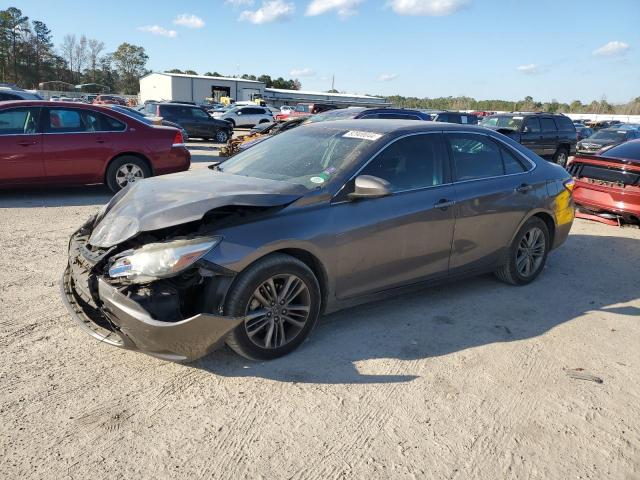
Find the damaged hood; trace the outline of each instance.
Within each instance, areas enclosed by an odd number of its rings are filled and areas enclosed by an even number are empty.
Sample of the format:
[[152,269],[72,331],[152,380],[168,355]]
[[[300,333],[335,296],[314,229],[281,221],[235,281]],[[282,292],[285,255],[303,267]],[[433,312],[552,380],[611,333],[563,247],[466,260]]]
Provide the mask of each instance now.
[[208,169],[202,169],[196,171],[153,177],[127,187],[112,198],[94,229],[89,241],[93,246],[107,248],[123,242],[142,232],[152,231],[199,220],[210,210],[227,206],[251,206],[266,207],[286,205],[303,196],[306,190],[303,186],[272,180],[234,175]]

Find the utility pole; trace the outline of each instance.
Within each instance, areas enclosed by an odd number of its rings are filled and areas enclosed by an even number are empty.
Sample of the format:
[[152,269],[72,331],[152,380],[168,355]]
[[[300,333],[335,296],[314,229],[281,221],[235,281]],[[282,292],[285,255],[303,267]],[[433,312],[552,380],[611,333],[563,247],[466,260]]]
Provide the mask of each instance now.
[[332,91],[335,90],[335,75],[332,75],[332,84],[331,89]]

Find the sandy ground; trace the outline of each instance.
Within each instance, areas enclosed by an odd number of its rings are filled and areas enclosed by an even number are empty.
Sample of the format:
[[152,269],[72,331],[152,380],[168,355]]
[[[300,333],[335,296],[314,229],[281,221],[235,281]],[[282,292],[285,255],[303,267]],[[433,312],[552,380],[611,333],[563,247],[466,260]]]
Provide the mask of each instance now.
[[[488,275],[325,316],[306,344],[283,360],[253,364],[224,349],[192,365],[180,365],[99,344],[74,326],[59,299],[58,280],[66,260],[66,242],[72,231],[110,197],[102,186],[73,189],[0,193],[0,479],[199,478],[329,479],[333,478],[494,479],[640,478],[640,230],[577,221],[567,244],[550,256],[545,273],[533,284],[525,288],[507,287]],[[216,151],[201,143],[193,168],[204,167]],[[602,379],[602,383],[569,377],[568,370],[579,368]]]

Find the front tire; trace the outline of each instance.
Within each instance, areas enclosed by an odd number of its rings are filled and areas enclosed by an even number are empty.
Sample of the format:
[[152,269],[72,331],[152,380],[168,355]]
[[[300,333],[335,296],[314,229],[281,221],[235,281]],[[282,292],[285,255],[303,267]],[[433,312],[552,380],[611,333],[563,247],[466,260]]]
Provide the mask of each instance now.
[[533,281],[543,270],[550,247],[550,237],[547,225],[539,217],[531,217],[518,232],[509,248],[507,259],[495,272],[496,276],[504,282],[514,285],[525,285]]
[[232,331],[226,340],[227,345],[240,355],[253,360],[265,360],[278,358],[289,353],[298,347],[307,337],[317,322],[320,310],[321,296],[318,281],[309,267],[298,259],[284,254],[274,254],[261,259],[241,273],[235,281],[227,297],[224,313],[231,316],[246,316],[246,320]]
[[229,135],[227,131],[223,130],[218,130],[215,134],[215,141],[218,143],[225,143],[229,140]]
[[151,176],[151,170],[145,161],[137,157],[129,156],[123,156],[112,161],[109,166],[106,173],[105,180],[107,185],[114,193],[131,184]]

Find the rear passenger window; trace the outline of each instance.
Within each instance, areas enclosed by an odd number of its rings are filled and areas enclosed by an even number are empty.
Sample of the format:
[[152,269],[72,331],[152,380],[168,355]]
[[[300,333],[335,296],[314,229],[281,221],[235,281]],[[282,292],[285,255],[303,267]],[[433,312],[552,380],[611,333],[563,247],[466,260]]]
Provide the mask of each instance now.
[[543,132],[556,132],[557,130],[556,124],[552,118],[541,118],[540,121],[541,127]]
[[84,124],[86,128],[86,131],[93,132],[108,132],[123,131],[126,129],[126,125],[122,122],[99,112],[88,111],[82,113]]
[[555,117],[555,121],[559,130],[564,131],[573,131],[575,130],[575,126],[569,117],[559,116]]
[[424,134],[422,135],[414,135],[398,140],[385,149],[370,162],[360,174],[365,175],[372,175],[383,179],[389,182],[393,192],[397,192],[440,185],[448,181],[448,156],[440,134]]
[[191,109],[192,116],[196,119],[202,120],[206,120],[210,118],[208,114],[202,110],[201,109],[193,108],[195,109]]
[[504,170],[502,157],[500,149],[496,143],[486,136],[471,134],[447,134],[455,165],[456,180],[460,181],[478,179],[499,176],[504,174]]
[[501,151],[505,174],[512,174],[521,173],[527,170],[526,169],[523,164],[519,161],[515,155],[505,148],[501,146],[500,151]]

